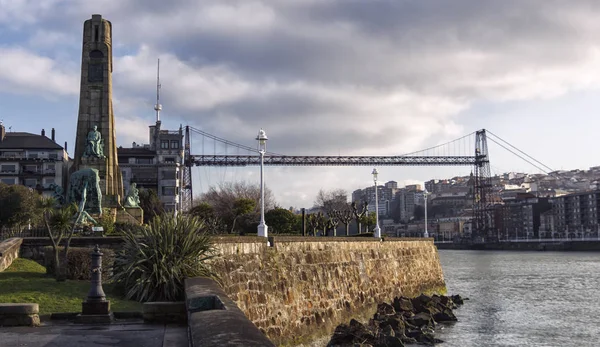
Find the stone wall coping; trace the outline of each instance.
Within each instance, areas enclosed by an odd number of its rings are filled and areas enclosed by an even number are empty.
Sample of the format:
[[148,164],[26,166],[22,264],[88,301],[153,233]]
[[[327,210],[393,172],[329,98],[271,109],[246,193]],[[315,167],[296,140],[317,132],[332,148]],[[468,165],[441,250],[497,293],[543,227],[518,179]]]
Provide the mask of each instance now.
[[[185,279],[185,286],[186,306],[188,310],[188,326],[190,334],[190,346],[194,347],[207,346],[271,346],[275,346],[244,314],[233,301],[226,295],[217,282],[211,279],[202,277]],[[209,298],[218,303],[213,309],[198,310],[197,300],[206,302]]]
[[369,237],[351,237],[346,236],[338,237],[329,236],[325,237],[314,237],[292,236],[284,236],[278,237],[276,236],[272,238],[276,242],[402,242],[411,241],[432,242],[434,238],[376,238],[371,236]]
[[[91,247],[97,244],[102,245],[119,245],[124,242],[122,236],[108,236],[106,237],[73,237],[71,240],[70,246],[76,247],[83,246],[89,246]],[[49,237],[33,237],[29,238],[24,238],[22,246],[43,246],[47,245],[50,246],[51,244]],[[60,246],[64,245],[62,242]],[[63,242],[67,242],[64,239]]]
[[[434,238],[399,238],[395,237],[375,238],[371,236],[367,237],[346,236],[338,237],[334,237],[330,236],[326,237],[302,236],[272,236],[268,238],[273,240],[275,242],[382,242],[380,241],[389,242],[403,242],[410,241],[433,242]],[[265,243],[266,241],[265,237],[249,236],[214,236],[210,238],[217,244],[235,243]]]
[[39,305],[36,303],[0,303],[0,315],[30,315],[39,313]]
[[14,247],[15,247],[19,248],[24,240],[21,238],[10,238],[0,242],[0,257],[2,257],[5,253],[10,252],[12,251]]
[[215,243],[266,243],[267,240],[263,237],[253,236],[239,236],[235,235],[237,236],[211,236],[211,240]]
[[[291,236],[273,236],[269,238],[276,242],[382,242],[402,242],[411,241],[432,242],[434,238],[405,238],[387,237],[379,239],[371,236],[367,237],[346,236],[338,237]],[[70,245],[75,247],[88,245],[92,246],[96,244],[103,245],[118,245],[124,242],[122,236],[109,236],[105,237],[73,237]],[[266,243],[266,238],[255,236],[211,236],[214,243],[226,244],[231,243]],[[30,237],[22,239],[16,238],[9,239],[0,243],[0,256],[2,252],[2,244],[10,240],[22,240],[22,246],[33,246],[50,245],[50,241],[48,237]]]

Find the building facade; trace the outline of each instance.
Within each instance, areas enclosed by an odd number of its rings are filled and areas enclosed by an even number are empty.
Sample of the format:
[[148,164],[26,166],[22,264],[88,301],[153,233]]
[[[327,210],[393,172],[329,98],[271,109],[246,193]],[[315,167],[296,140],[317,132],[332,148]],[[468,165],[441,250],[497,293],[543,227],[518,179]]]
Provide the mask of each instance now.
[[23,185],[37,190],[45,195],[50,196],[53,185],[57,185],[66,191],[67,185],[67,174],[69,166],[69,158],[65,147],[58,145],[55,141],[55,130],[52,128],[51,138],[46,137],[44,129],[39,135],[23,132],[7,132],[4,126],[0,123],[0,182],[7,184],[14,184]]
[[183,131],[181,126],[178,131],[162,130],[160,120],[155,125],[149,126],[149,144],[139,144],[133,143],[131,148],[118,148],[119,167],[122,173],[124,190],[128,191],[131,184],[135,182],[138,188],[154,190],[167,211],[173,211],[180,208],[180,199],[181,175],[183,168]]
[[528,193],[506,201],[503,205],[499,205],[498,209],[497,220],[496,219],[498,233],[497,237],[501,240],[507,239],[512,240],[540,238],[545,234],[544,227],[542,224],[545,220],[547,212],[551,210],[552,206],[547,198],[540,198]]
[[556,197],[551,200],[553,204],[553,217],[547,217],[547,224],[551,221],[555,229],[554,232],[559,234],[560,237],[580,238],[598,234],[600,221],[600,216],[597,209],[600,205],[600,190],[589,191],[576,193]]

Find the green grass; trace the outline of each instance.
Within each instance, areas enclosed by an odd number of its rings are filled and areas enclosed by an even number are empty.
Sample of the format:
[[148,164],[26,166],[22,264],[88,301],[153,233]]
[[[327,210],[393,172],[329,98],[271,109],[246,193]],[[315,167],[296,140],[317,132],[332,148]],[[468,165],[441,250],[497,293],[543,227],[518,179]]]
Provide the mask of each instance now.
[[[81,312],[81,303],[85,299],[90,288],[90,282],[70,280],[63,282],[58,282],[52,277],[46,275],[46,269],[36,262],[28,259],[17,258],[4,272],[0,272],[0,303],[39,303],[40,314],[71,312]],[[141,303],[123,299],[117,293],[113,285],[109,284],[103,284],[103,288],[108,300],[111,300],[111,311],[136,311],[141,312]]]

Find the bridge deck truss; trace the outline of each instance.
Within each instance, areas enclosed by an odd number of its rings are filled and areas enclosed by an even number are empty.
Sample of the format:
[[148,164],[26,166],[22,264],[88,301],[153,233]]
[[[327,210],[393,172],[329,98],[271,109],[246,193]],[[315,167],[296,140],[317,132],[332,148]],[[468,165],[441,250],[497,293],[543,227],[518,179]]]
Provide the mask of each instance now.
[[[462,166],[475,165],[477,160],[481,159],[474,156],[294,156],[272,155],[267,154],[264,158],[264,164],[272,166]],[[192,155],[189,159],[188,165],[192,164],[196,166],[249,166],[260,165],[260,159],[258,155]]]

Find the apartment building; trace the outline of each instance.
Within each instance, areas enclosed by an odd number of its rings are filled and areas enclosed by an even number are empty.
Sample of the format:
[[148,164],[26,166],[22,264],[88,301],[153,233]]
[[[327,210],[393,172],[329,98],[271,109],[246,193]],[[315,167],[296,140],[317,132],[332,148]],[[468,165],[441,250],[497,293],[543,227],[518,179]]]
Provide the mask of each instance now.
[[540,230],[541,228],[542,234],[546,234],[541,227],[543,215],[552,208],[548,198],[538,198],[532,194],[528,193],[517,196],[513,199],[505,201],[503,205],[498,205],[498,213],[496,216],[497,229],[500,234],[496,236],[502,239],[529,239],[541,237]]
[[133,143],[131,148],[120,147],[117,149],[119,161],[119,166],[122,172],[124,189],[126,193],[132,183],[136,183],[138,188],[151,189],[155,191],[166,210],[173,211],[179,207],[180,201],[181,174],[183,167],[183,132],[182,127],[175,131],[161,129],[161,122],[157,121],[155,125],[149,126],[149,144],[139,144]]
[[66,191],[69,159],[66,149],[66,142],[64,148],[55,142],[55,128],[52,129],[50,139],[46,135],[43,129],[40,135],[23,132],[6,132],[4,125],[0,124],[0,182],[7,184],[19,184],[35,189],[47,196],[52,196],[51,185],[55,184]]
[[600,191],[595,190],[570,194],[557,197],[551,199],[553,206],[553,212],[552,217],[547,217],[547,223],[553,223],[555,230],[562,237],[583,237],[592,234],[597,234],[599,230],[600,216],[598,209],[600,205]]

